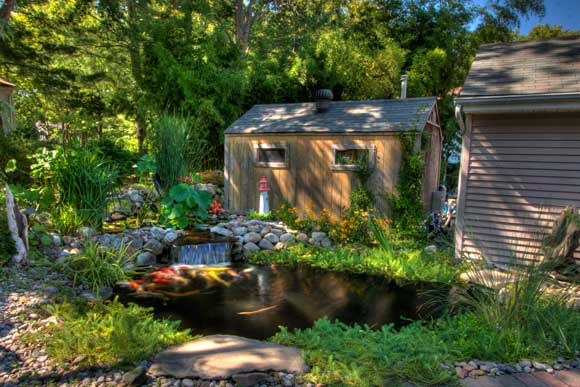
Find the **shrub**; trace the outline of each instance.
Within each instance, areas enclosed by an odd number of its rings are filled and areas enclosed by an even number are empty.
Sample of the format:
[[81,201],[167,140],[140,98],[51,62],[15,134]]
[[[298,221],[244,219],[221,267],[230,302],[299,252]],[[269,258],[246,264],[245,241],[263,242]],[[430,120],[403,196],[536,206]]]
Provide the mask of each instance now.
[[166,224],[183,228],[185,228],[207,218],[208,211],[212,202],[212,195],[207,191],[197,190],[192,186],[185,183],[181,183],[172,187],[165,198],[161,202],[162,207],[161,216],[161,221]]
[[349,213],[353,213],[357,211],[369,211],[375,207],[375,201],[373,196],[371,192],[363,185],[359,185],[356,189],[351,192],[350,197],[350,204]]
[[112,287],[118,282],[128,279],[130,273],[126,268],[128,264],[134,262],[135,254],[129,253],[129,245],[122,244],[118,249],[102,246],[95,242],[88,242],[84,248],[81,254],[68,256],[66,260],[66,269],[73,279],[75,286],[81,284],[98,294],[102,286]]
[[188,330],[178,330],[179,321],[156,320],[153,316],[152,309],[130,304],[126,306],[115,300],[111,302],[100,302],[84,305],[67,303],[49,307],[49,311],[55,315],[62,321],[58,324],[49,325],[38,333],[27,337],[28,341],[39,341],[45,344],[49,356],[59,363],[72,360],[80,356],[85,358],[81,364],[90,366],[111,365],[121,365],[149,358],[153,354],[169,346],[179,344],[192,339]]
[[134,173],[133,166],[137,161],[138,159],[136,154],[130,151],[118,142],[106,137],[103,137],[90,143],[89,145],[95,153],[100,154],[103,158],[107,160],[118,169],[120,177],[128,176]]

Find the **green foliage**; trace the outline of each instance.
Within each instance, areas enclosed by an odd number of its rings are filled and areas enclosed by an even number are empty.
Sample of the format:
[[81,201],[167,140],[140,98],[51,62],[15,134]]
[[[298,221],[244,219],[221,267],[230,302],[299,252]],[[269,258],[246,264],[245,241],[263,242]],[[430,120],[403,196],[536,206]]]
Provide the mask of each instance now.
[[181,183],[172,187],[165,198],[161,202],[162,207],[161,214],[161,221],[165,224],[182,228],[186,228],[207,218],[208,211],[212,202],[212,196],[208,191],[198,190],[186,183]]
[[357,211],[369,211],[375,207],[375,202],[373,194],[364,185],[360,184],[356,189],[351,192],[350,197],[350,203],[349,212],[353,213]]
[[60,203],[70,206],[76,210],[84,222],[100,230],[102,226],[103,216],[107,207],[107,201],[108,197],[116,186],[118,174],[117,169],[111,165],[108,161],[98,154],[93,152],[89,149],[77,148],[62,150],[50,165],[53,174],[52,178],[55,185],[58,189]]
[[148,173],[148,174],[153,175],[157,171],[154,157],[148,154],[142,156],[136,164],[136,172],[137,176],[141,177]]
[[69,205],[65,205],[63,204],[54,209],[51,214],[50,222],[52,227],[56,230],[62,235],[71,235],[77,232],[84,224],[85,220],[76,209]]
[[153,138],[152,143],[154,151],[156,171],[159,173],[162,187],[166,190],[176,185],[180,180],[190,172],[191,166],[190,161],[187,156],[187,148],[189,140],[189,124],[187,120],[176,115],[164,115],[159,118],[154,127]]
[[72,360],[80,356],[85,357],[81,364],[86,366],[121,365],[127,365],[133,362],[147,359],[155,353],[169,346],[183,343],[193,339],[187,330],[178,330],[179,321],[158,320],[153,317],[152,309],[132,304],[125,306],[116,300],[109,302],[99,302],[86,305],[66,303],[48,307],[49,312],[58,317],[61,322],[47,326],[37,334],[28,337],[28,341],[39,341],[46,345],[48,355],[58,363]]
[[276,217],[275,217],[273,212],[269,212],[268,214],[259,214],[257,211],[253,210],[251,212],[250,210],[246,216],[247,219],[257,219],[265,221],[269,221],[276,220]]
[[[325,319],[317,321],[312,328],[290,332],[284,328],[271,339],[277,343],[300,347],[305,353],[306,360],[312,367],[311,373],[305,376],[309,380],[336,386],[389,386],[399,382],[411,382],[424,385],[453,383],[455,378],[453,367],[446,370],[440,365],[473,359],[497,362],[516,362],[524,358],[552,363],[557,356],[573,357],[580,344],[580,313],[567,307],[567,296],[554,296],[544,293],[550,267],[534,266],[520,271],[511,272],[513,282],[507,295],[488,288],[470,286],[457,301],[466,308],[460,313],[425,323],[419,322],[413,323],[396,332],[388,325],[376,331],[364,326],[348,326],[339,322],[331,322]],[[489,272],[484,272],[480,265],[471,269],[471,275],[489,278]]]
[[250,262],[258,264],[306,264],[310,266],[326,270],[379,275],[394,279],[400,282],[426,282],[446,284],[455,284],[459,279],[461,267],[453,264],[451,258],[441,254],[428,254],[419,249],[414,250],[388,251],[377,249],[368,249],[338,248],[331,250],[306,246],[299,244],[278,252],[259,251],[251,256]]
[[106,137],[102,137],[91,142],[89,146],[93,152],[98,154],[116,168],[119,173],[119,177],[126,177],[131,175],[134,173],[133,166],[137,160],[137,155],[128,149],[119,141],[115,141]]
[[106,247],[92,241],[85,244],[82,254],[72,255],[66,258],[64,267],[70,277],[72,277],[75,285],[81,284],[90,289],[96,294],[99,294],[100,289],[105,286],[110,287],[115,286],[117,282],[129,279],[133,272],[127,269],[129,264],[134,264],[136,254],[129,252],[130,245],[123,244],[118,248]]
[[418,135],[414,133],[405,133],[400,136],[402,148],[402,164],[398,175],[397,192],[392,198],[393,222],[393,230],[398,233],[403,237],[413,239],[417,237],[426,214],[423,206],[422,193],[422,186],[424,167],[424,161],[423,152],[415,150],[415,141]]
[[580,35],[580,31],[574,31],[566,30],[560,25],[538,24],[531,29],[527,36],[522,36],[518,39],[521,41],[540,40],[552,39],[562,37],[576,36]]

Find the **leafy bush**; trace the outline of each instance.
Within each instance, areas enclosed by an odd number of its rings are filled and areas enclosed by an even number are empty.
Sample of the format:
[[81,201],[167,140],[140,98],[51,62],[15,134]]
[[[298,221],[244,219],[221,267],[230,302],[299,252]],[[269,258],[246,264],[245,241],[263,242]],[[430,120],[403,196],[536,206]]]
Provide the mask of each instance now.
[[102,137],[90,143],[92,151],[99,154],[117,168],[121,177],[133,174],[133,166],[137,161],[137,155],[127,149],[121,144],[118,142],[106,137]]
[[77,232],[82,225],[83,227],[84,219],[72,206],[64,205],[59,206],[52,212],[50,221],[53,228],[57,230],[60,234],[65,235],[69,235]]
[[115,300],[111,302],[101,302],[93,303],[88,306],[67,303],[49,307],[49,311],[60,319],[62,323],[50,325],[42,329],[38,334],[27,337],[29,341],[40,341],[46,345],[48,355],[58,363],[72,360],[80,356],[85,357],[81,364],[91,366],[127,364],[132,362],[146,359],[155,353],[169,346],[179,344],[193,339],[187,330],[178,330],[179,321],[155,320],[151,308],[146,308],[133,304],[126,306]]
[[357,211],[369,211],[375,207],[375,201],[373,196],[371,192],[363,185],[359,185],[356,189],[351,192],[350,197],[350,204],[349,213],[353,213]]
[[196,190],[193,186],[183,183],[172,186],[165,198],[161,202],[162,207],[161,214],[161,221],[166,224],[183,228],[185,228],[207,218],[208,211],[212,202],[212,196],[208,191]]
[[102,286],[113,287],[117,282],[125,280],[129,278],[131,273],[126,268],[128,264],[134,262],[135,255],[129,252],[129,245],[122,244],[119,248],[113,248],[102,246],[95,242],[88,242],[80,254],[67,257],[65,267],[69,274],[73,279],[75,286],[79,283],[90,289],[97,295]]

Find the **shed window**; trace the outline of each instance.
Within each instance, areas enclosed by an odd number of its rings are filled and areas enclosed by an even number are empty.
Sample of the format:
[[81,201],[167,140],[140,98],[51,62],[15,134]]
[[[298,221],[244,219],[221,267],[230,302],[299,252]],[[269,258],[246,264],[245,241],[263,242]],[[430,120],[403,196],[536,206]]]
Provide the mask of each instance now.
[[279,168],[283,168],[287,167],[288,163],[288,149],[287,144],[254,144],[254,159],[256,166],[264,167]]
[[372,145],[333,145],[332,149],[333,151],[333,169],[340,170],[355,170],[362,163],[368,163],[369,168],[374,168],[375,151],[375,147]]

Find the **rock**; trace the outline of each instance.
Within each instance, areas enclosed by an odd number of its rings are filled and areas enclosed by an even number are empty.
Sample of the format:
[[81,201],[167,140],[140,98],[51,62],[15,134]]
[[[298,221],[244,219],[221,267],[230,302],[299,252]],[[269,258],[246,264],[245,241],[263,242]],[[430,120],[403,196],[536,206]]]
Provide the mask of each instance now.
[[174,231],[170,231],[166,233],[163,239],[163,242],[167,244],[171,243],[177,240],[179,237],[178,233]]
[[424,252],[429,253],[436,253],[437,251],[437,247],[434,245],[430,245],[426,247],[425,246]]
[[74,238],[70,236],[63,236],[63,240],[64,244],[68,244],[67,245],[73,242],[74,240]]
[[321,246],[325,248],[329,248],[332,247],[332,241],[330,239],[326,238],[324,238],[320,243]]
[[135,237],[137,238],[133,238],[129,243],[132,248],[136,250],[143,248],[144,243],[142,239],[139,237]]
[[248,232],[248,231],[247,227],[234,227],[232,231],[233,231],[233,235],[239,236],[244,235]]
[[169,376],[177,378],[199,378],[209,380],[218,380],[227,379],[237,374],[256,372],[279,371],[300,374],[306,373],[310,369],[303,360],[298,349],[241,337],[225,335],[212,335],[177,346],[171,348],[156,355],[148,372],[155,377],[164,376]]
[[260,250],[260,247],[253,243],[246,243],[245,245],[244,243],[243,250],[244,256],[249,256],[253,254],[255,252]]
[[63,245],[63,241],[61,237],[57,234],[51,234],[52,243],[53,245],[58,247]]
[[159,227],[153,227],[150,229],[150,233],[152,237],[158,241],[162,241],[164,239],[165,235],[165,231],[163,228]]
[[156,262],[156,255],[150,252],[146,251],[137,255],[136,260],[136,264],[139,266],[151,266],[155,264]]
[[467,373],[468,373],[475,370],[476,368],[477,370],[477,366],[471,364],[467,364],[462,367]]
[[472,377],[484,376],[485,374],[485,372],[483,370],[477,369],[470,372],[469,371],[469,376]]
[[236,374],[231,377],[237,385],[243,387],[250,387],[257,384],[270,382],[272,379],[268,374],[260,372],[255,372],[249,373]]
[[322,242],[322,240],[326,237],[326,233],[322,232],[312,232],[312,239],[317,242]]
[[261,249],[266,250],[273,250],[274,248],[274,246],[270,240],[266,239],[262,239],[259,243],[258,245]]
[[110,215],[110,219],[113,221],[117,221],[126,219],[126,216],[123,214],[118,212],[114,212]]
[[143,247],[146,251],[147,250],[156,256],[160,255],[163,253],[163,249],[164,247],[162,243],[155,239],[151,239],[147,241]]
[[287,243],[291,243],[295,241],[295,237],[293,234],[289,233],[284,233],[279,237],[279,241],[286,244]]
[[273,244],[275,244],[279,242],[279,237],[275,234],[270,232],[270,233],[265,234],[263,238],[269,241]]
[[86,226],[79,228],[79,232],[83,238],[88,239],[95,235],[95,231],[90,227]]
[[272,229],[272,227],[271,226],[267,226],[263,228],[260,232],[261,235],[264,236],[270,233]]
[[312,245],[319,246],[321,245],[321,241],[318,241],[313,238],[310,238],[308,241],[308,243]]
[[282,243],[283,242],[279,242],[274,246],[274,250],[279,251],[280,251],[286,248],[286,244]]
[[244,241],[247,243],[252,243],[256,244],[257,243],[261,240],[261,236],[259,233],[255,232],[248,232],[244,237]]
[[147,380],[146,375],[146,371],[144,367],[140,366],[133,370],[128,372],[123,375],[122,380],[123,383],[128,386],[139,386],[146,383]]
[[223,226],[215,226],[211,228],[210,227],[210,232],[223,236],[228,237],[233,237],[234,235],[232,231],[230,230],[229,230]]
[[552,367],[546,364],[538,362],[533,362],[532,364],[535,369],[541,371],[546,371],[550,368],[552,368]]
[[529,360],[525,359],[522,359],[518,364],[523,368],[527,367],[531,367],[532,365],[532,364]]
[[193,380],[189,379],[186,378],[181,381],[182,386],[187,387],[194,387],[195,385]]
[[279,237],[285,233],[286,233],[286,231],[281,229],[276,228],[270,229],[272,230],[270,231],[274,234]]
[[306,243],[307,243],[309,238],[308,238],[307,234],[303,233],[299,233],[296,235],[296,239],[301,242]]

